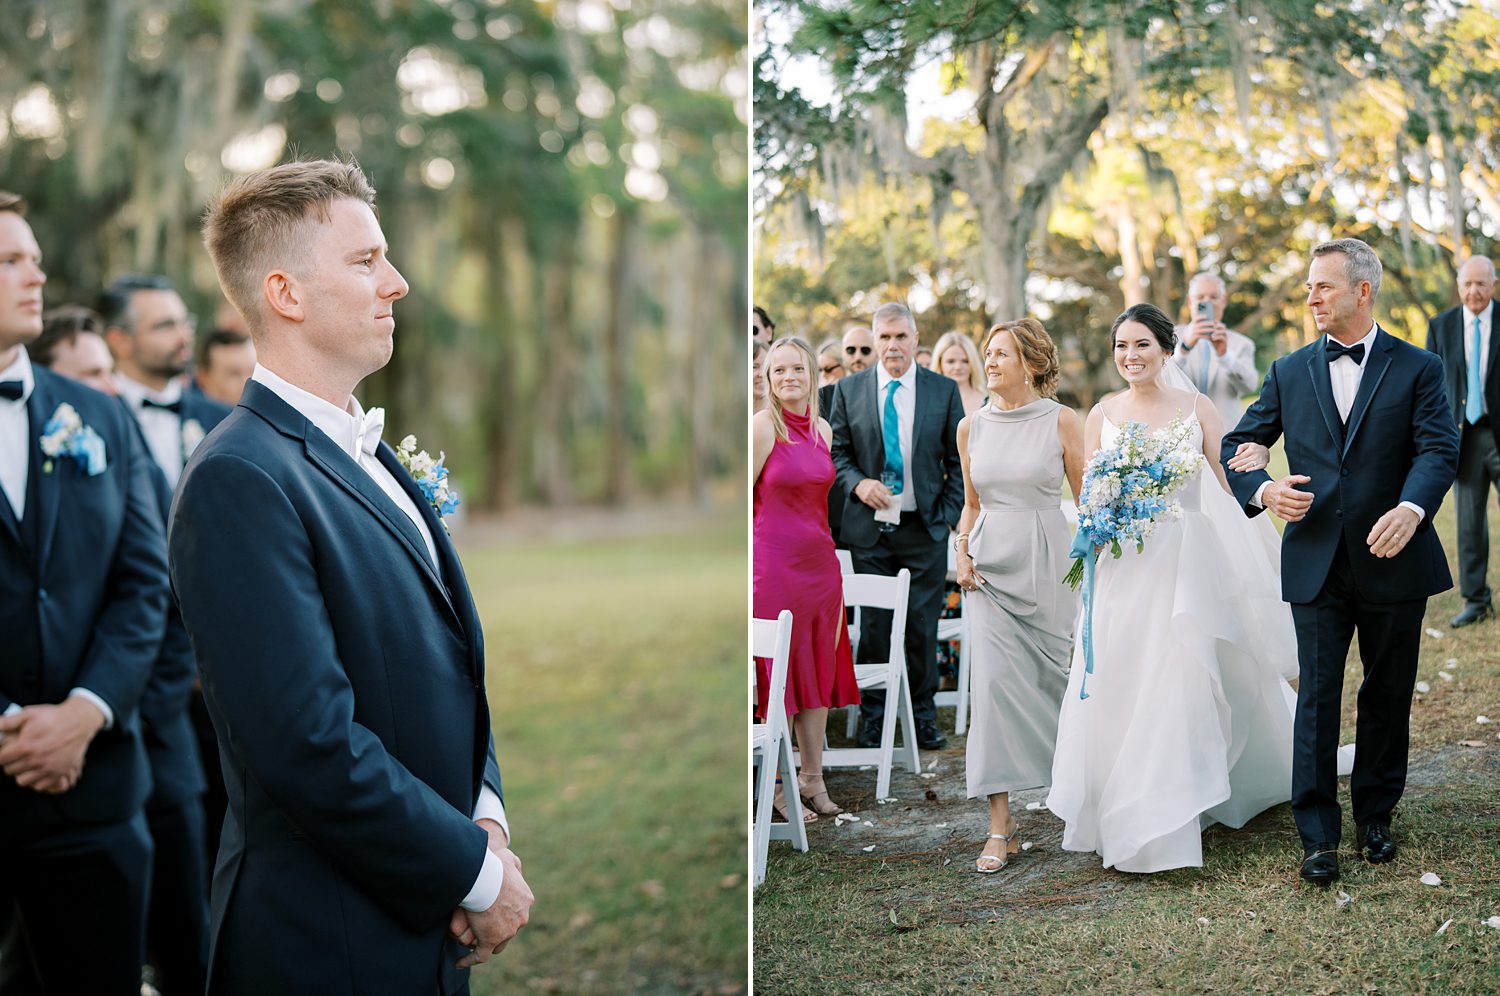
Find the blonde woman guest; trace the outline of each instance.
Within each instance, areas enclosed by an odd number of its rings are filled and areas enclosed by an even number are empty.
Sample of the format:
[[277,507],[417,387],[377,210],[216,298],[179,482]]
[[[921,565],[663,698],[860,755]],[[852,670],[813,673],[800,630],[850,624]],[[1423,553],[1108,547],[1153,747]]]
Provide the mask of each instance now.
[[986,403],[986,382],[980,355],[972,339],[963,333],[954,331],[942,335],[934,347],[929,368],[950,378],[958,384],[965,415],[971,415]]
[[[785,702],[802,758],[797,787],[810,806],[805,819],[842,812],[828,797],[822,774],[822,750],[829,708],[859,704],[860,697],[844,617],[842,577],[827,519],[827,496],[835,478],[829,422],[819,417],[813,353],[802,340],[789,337],[775,341],[764,356],[768,406],[753,417],[754,490],[753,495],[753,607],[756,618],[775,618],[783,608],[792,610],[794,622]],[[764,716],[770,661],[758,659],[757,712]]]
[[956,539],[958,584],[967,592],[965,610],[970,620],[973,711],[967,746],[968,797],[989,800],[989,835],[974,868],[982,874],[998,872],[1018,850],[1017,825],[1009,806],[1009,793],[1050,784],[1059,712],[1067,683],[1076,600],[1062,579],[1069,566],[1070,533],[1060,506],[1060,487],[1065,478],[1077,495],[1085,462],[1083,424],[1077,413],[1054,399],[1059,367],[1056,347],[1038,320],[1026,318],[993,326],[985,340],[984,375],[993,400],[958,424],[966,498]]

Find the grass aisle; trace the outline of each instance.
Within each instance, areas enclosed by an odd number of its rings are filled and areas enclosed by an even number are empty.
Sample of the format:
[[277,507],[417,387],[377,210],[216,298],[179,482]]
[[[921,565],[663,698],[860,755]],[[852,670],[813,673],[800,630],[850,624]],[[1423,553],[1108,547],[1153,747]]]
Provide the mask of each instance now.
[[506,992],[742,992],[745,988],[747,828],[744,652],[747,561],[743,515],[731,513],[673,534],[567,542],[486,542],[462,550],[485,630],[489,695],[515,848],[538,900],[530,925],[500,957],[473,973],[476,996]]
[[[949,750],[922,754],[926,778],[898,770],[891,787],[895,803],[874,804],[874,772],[835,772],[828,776],[833,797],[860,812],[861,823],[836,827],[827,819],[812,825],[808,855],[773,842],[766,885],[755,892],[755,989],[767,993],[982,992],[1015,993],[1500,993],[1500,930],[1480,923],[1500,910],[1500,621],[1449,631],[1445,621],[1461,607],[1456,591],[1431,599],[1425,624],[1441,635],[1423,637],[1418,679],[1429,688],[1413,704],[1412,772],[1393,827],[1403,850],[1393,865],[1367,866],[1356,860],[1345,778],[1342,880],[1331,889],[1303,886],[1295,875],[1300,849],[1287,804],[1263,813],[1239,832],[1214,827],[1204,835],[1205,867],[1142,877],[1102,870],[1096,857],[1061,851],[1061,821],[1047,812],[1023,808],[1045,799],[1045,789],[1012,796],[1029,848],[996,876],[972,871],[987,826],[982,803],[965,799],[963,738],[951,737],[951,709],[939,713],[950,734]],[[1353,738],[1353,704],[1361,667],[1352,654],[1345,687],[1344,740]],[[1456,554],[1452,508],[1445,505],[1436,520],[1451,560]],[[1491,578],[1500,577],[1500,553],[1491,553]],[[1443,881],[1434,888],[1420,883],[1429,870]]]

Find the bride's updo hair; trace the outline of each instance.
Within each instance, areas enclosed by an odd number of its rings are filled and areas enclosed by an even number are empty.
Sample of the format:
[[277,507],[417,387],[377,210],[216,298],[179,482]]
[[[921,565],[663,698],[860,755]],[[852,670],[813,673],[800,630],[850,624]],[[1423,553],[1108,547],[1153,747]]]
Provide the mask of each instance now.
[[1170,354],[1174,353],[1177,345],[1177,338],[1172,320],[1160,309],[1148,302],[1129,307],[1116,318],[1111,327],[1111,349],[1121,325],[1127,322],[1136,322],[1146,327],[1152,334],[1165,353]]
[[1001,331],[1008,332],[1013,338],[1023,364],[1030,376],[1032,385],[1041,397],[1055,398],[1060,369],[1057,347],[1042,324],[1036,318],[1028,317],[999,323],[990,328],[983,341],[986,351],[992,338]]

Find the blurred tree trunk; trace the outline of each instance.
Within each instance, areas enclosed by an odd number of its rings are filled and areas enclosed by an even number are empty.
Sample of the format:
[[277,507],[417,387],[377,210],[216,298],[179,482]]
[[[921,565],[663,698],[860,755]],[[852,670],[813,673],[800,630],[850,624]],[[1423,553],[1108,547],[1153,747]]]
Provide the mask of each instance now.
[[537,379],[542,386],[537,402],[538,416],[535,435],[537,480],[544,502],[549,505],[567,505],[574,501],[569,443],[569,417],[578,400],[577,352],[573,324],[574,279],[577,265],[577,224],[562,224],[556,230],[556,245],[543,276],[544,317]]
[[632,414],[627,393],[629,364],[628,339],[634,307],[634,268],[631,263],[638,220],[635,210],[622,206],[614,215],[608,265],[608,301],[603,340],[606,367],[605,474],[603,501],[609,505],[622,505],[628,497],[629,479],[629,431]]
[[499,212],[493,211],[478,233],[486,264],[486,277],[484,289],[484,312],[491,331],[488,349],[484,351],[485,376],[480,391],[479,406],[487,455],[483,508],[490,511],[504,510],[515,503],[516,491],[511,471],[514,445],[512,422],[516,409],[515,388],[514,323],[508,291],[509,273],[505,258],[507,225]]

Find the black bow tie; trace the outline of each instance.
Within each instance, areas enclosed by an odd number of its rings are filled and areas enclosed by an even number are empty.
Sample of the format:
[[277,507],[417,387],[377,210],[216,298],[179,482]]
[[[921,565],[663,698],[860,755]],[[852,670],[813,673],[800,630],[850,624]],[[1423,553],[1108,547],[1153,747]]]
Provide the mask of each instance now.
[[1330,364],[1343,356],[1350,356],[1357,365],[1362,364],[1366,348],[1363,342],[1347,347],[1331,339],[1327,339],[1325,349]]
[[181,398],[170,402],[158,402],[148,397],[143,399],[143,410],[146,408],[154,408],[168,411],[180,415],[182,408],[182,402]]
[[10,380],[6,381],[0,381],[0,399],[12,401],[19,401],[24,393],[24,383],[20,380]]

